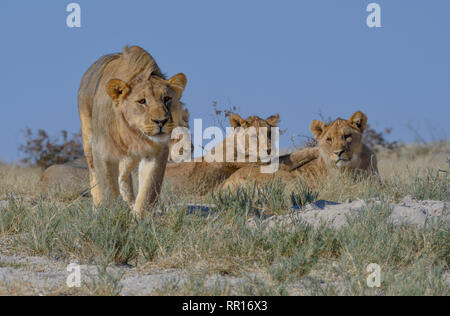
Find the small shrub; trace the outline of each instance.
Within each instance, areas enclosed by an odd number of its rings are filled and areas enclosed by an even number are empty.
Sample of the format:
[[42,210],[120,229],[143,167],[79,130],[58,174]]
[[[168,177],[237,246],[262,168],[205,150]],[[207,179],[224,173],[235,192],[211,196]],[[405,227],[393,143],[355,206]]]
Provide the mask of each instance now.
[[313,191],[311,188],[300,181],[298,181],[296,187],[295,191],[291,192],[291,197],[290,195],[292,206],[295,207],[303,207],[308,204],[317,201],[319,194],[319,192]]
[[271,211],[281,211],[287,207],[284,193],[287,186],[279,179],[275,180],[257,187],[257,199],[256,204],[261,206],[263,209],[267,209]]
[[279,286],[275,286],[270,284],[263,279],[257,276],[245,275],[244,280],[238,284],[237,295],[244,296],[286,296],[289,294],[287,290],[283,285]]
[[450,180],[447,173],[443,173],[431,169],[427,169],[425,176],[415,176],[412,182],[408,184],[408,192],[415,198],[419,200],[433,200],[450,201]]
[[26,216],[24,220],[24,227],[26,227],[26,231],[20,238],[20,242],[23,247],[34,255],[43,255],[51,257],[57,257],[62,250],[58,247],[58,234],[60,231],[63,219],[56,206],[49,207],[40,202],[35,209]]
[[157,238],[157,232],[155,231],[155,227],[152,219],[147,219],[138,224],[136,235],[136,248],[140,250],[146,261],[151,262],[154,260],[157,254],[159,244]]
[[377,131],[370,126],[370,124],[367,124],[366,129],[363,136],[363,142],[371,148],[376,149],[381,147],[381,148],[393,150],[398,149],[401,145],[396,141],[388,141],[386,136],[392,133],[392,129],[388,128],[381,132]]
[[[274,213],[278,213],[281,211],[286,210],[292,207],[300,207],[317,200],[319,193],[312,190],[306,185],[299,181],[288,195],[286,195],[289,187],[278,179],[259,185],[255,184],[239,186],[233,190],[229,189],[212,194],[212,199],[219,209],[226,210],[234,210],[246,214],[261,214],[265,212]],[[291,204],[289,204],[289,195],[290,199]]]
[[256,186],[254,185],[252,186],[240,186],[233,190],[229,189],[217,192],[212,194],[212,199],[213,203],[217,205],[220,210],[233,210],[237,212],[244,213],[248,213],[254,211],[253,202],[255,198],[256,192]]
[[23,225],[24,220],[27,213],[26,209],[21,202],[9,197],[8,206],[0,207],[0,214],[1,212],[0,221],[0,235],[11,235],[20,233],[22,231]]
[[240,213],[247,214],[261,214],[267,212],[271,213],[281,211],[286,209],[289,207],[286,202],[285,193],[286,185],[279,179],[259,185],[255,183],[251,184],[252,185],[239,186],[233,190],[229,189],[212,194],[212,201],[222,210],[234,210]]
[[34,135],[30,128],[27,128],[25,132],[25,145],[20,145],[19,150],[25,157],[20,161],[27,165],[38,166],[42,168],[46,168],[55,164],[62,164],[84,156],[84,152],[81,140],[81,132],[72,135],[69,139],[68,132],[64,130],[60,132],[58,137],[54,138],[50,137],[45,130],[38,130],[37,135]]
[[283,257],[278,260],[269,270],[273,279],[280,283],[283,283],[287,281],[293,281],[297,278],[299,278],[307,273],[315,263],[315,259],[307,256],[302,250],[298,250],[292,257]]
[[83,217],[79,227],[75,227],[79,232],[79,243],[83,245],[83,249],[91,250],[94,258],[97,258],[97,262],[102,263],[114,262],[116,264],[125,264],[130,260],[135,258],[137,254],[135,240],[135,232],[136,222],[134,216],[129,212],[128,208],[120,203],[116,203],[110,207],[99,207],[97,210],[89,212]]
[[238,107],[229,105],[227,108],[221,109],[217,101],[212,102],[213,111],[213,115],[212,116],[214,125],[221,127],[225,132],[227,126],[229,125],[228,118],[234,113],[238,111]]
[[91,281],[85,284],[89,291],[91,295],[100,296],[119,296],[123,287],[121,284],[121,281],[124,275],[124,271],[113,271],[112,269],[108,269],[107,265],[96,265],[97,274],[88,274]]

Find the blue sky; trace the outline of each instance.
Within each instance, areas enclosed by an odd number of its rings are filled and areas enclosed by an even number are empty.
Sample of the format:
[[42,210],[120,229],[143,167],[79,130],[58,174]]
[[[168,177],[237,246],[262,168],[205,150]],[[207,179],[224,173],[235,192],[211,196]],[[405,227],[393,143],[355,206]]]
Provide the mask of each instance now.
[[[281,127],[289,130],[282,136],[281,145],[288,146],[290,134],[311,135],[308,124],[322,113],[328,117],[348,117],[358,109],[368,114],[369,122],[376,129],[393,128],[391,138],[411,142],[415,137],[409,126],[413,127],[426,139],[450,137],[450,0],[373,1],[297,0],[287,1],[238,0],[216,1],[211,0],[167,1],[112,0],[78,1],[48,0],[44,1],[2,0],[0,13],[1,56],[0,61],[1,76],[0,157],[11,162],[18,158],[17,146],[24,141],[23,132],[27,126],[35,130],[41,128],[53,135],[63,129],[76,133],[80,127],[77,109],[77,91],[82,75],[93,62],[103,54],[120,51],[124,45],[140,45],[153,55],[164,72],[170,76],[183,71],[190,80],[183,98],[191,113],[191,119],[204,118],[203,127],[212,124],[212,101],[239,107],[243,116],[255,114],[265,116],[280,113]],[[66,7],[72,1],[81,5],[82,27],[70,29],[66,25]],[[371,1],[381,5],[382,28],[368,28],[366,7]]]

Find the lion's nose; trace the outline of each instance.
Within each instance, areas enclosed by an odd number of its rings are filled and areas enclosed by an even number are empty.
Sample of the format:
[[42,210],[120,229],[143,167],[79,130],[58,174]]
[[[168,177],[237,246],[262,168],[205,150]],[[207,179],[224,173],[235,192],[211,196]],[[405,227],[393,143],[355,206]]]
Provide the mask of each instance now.
[[341,157],[339,156],[345,152],[345,150],[344,150],[338,150],[333,152],[335,153],[338,157]]
[[160,127],[163,127],[168,121],[168,119],[163,119],[165,120],[151,120]]

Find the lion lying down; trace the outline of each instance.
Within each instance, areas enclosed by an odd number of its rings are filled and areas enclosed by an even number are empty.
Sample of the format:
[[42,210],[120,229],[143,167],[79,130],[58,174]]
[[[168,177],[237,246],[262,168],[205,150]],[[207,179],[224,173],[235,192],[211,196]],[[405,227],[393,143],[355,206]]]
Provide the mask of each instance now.
[[[249,146],[242,148],[237,145],[237,137],[242,133],[252,127],[256,130],[256,135],[260,135],[260,128],[265,128],[267,140],[267,148],[271,149],[271,128],[276,127],[279,120],[279,115],[277,114],[265,119],[255,116],[251,116],[245,119],[236,114],[230,115],[230,125],[234,128],[234,132],[228,136],[223,142],[217,145],[198,162],[169,163],[166,168],[165,179],[176,191],[190,192],[202,195],[215,188],[234,173],[241,168],[251,165],[256,167],[261,164],[258,162],[250,162]],[[227,151],[231,149],[235,161],[239,152],[245,158],[245,162],[227,162]],[[218,149],[222,154],[221,162],[207,162],[213,160],[213,157]],[[233,147],[227,146],[227,142],[233,144]],[[241,132],[237,128],[242,128]]]
[[369,147],[362,143],[362,138],[367,122],[367,118],[365,114],[358,111],[352,115],[349,120],[344,120],[339,118],[328,124],[315,120],[311,124],[311,130],[315,138],[318,142],[318,146],[313,148],[306,148],[290,155],[280,158],[280,168],[275,174],[262,174],[259,169],[252,166],[244,167],[237,171],[221,184],[221,188],[231,188],[251,182],[262,183],[278,178],[286,182],[296,180],[299,176],[311,186],[315,186],[319,180],[319,182],[324,180],[331,171],[345,172],[350,171],[359,175],[366,176],[372,175],[378,178],[378,171],[376,155]]

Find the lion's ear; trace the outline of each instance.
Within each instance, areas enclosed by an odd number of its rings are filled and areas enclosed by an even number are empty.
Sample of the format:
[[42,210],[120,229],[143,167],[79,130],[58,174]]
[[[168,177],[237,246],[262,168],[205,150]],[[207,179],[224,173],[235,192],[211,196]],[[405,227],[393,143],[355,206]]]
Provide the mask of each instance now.
[[125,99],[125,97],[129,94],[130,90],[130,88],[126,83],[119,79],[112,79],[107,83],[106,90],[111,99],[115,102],[117,106],[119,101]]
[[189,122],[189,117],[190,115],[188,109],[186,109],[183,111],[183,115],[182,118],[184,122]]
[[270,117],[266,119],[266,122],[273,127],[277,126],[277,125],[279,121],[279,114],[274,114],[276,115],[270,116]]
[[179,99],[180,98],[181,98],[183,92],[187,84],[187,79],[185,75],[182,73],[180,73],[176,75],[169,79],[169,82],[171,86],[175,91]]
[[244,122],[245,120],[241,118],[238,114],[231,114],[230,118],[229,119],[231,127],[236,128],[240,127]]
[[358,111],[354,113],[349,120],[350,125],[354,128],[358,130],[362,133],[363,133],[366,127],[367,123],[367,116],[363,113],[359,111]]
[[313,120],[310,126],[310,129],[316,139],[319,139],[323,133],[325,128],[325,123],[321,121],[315,120]]

